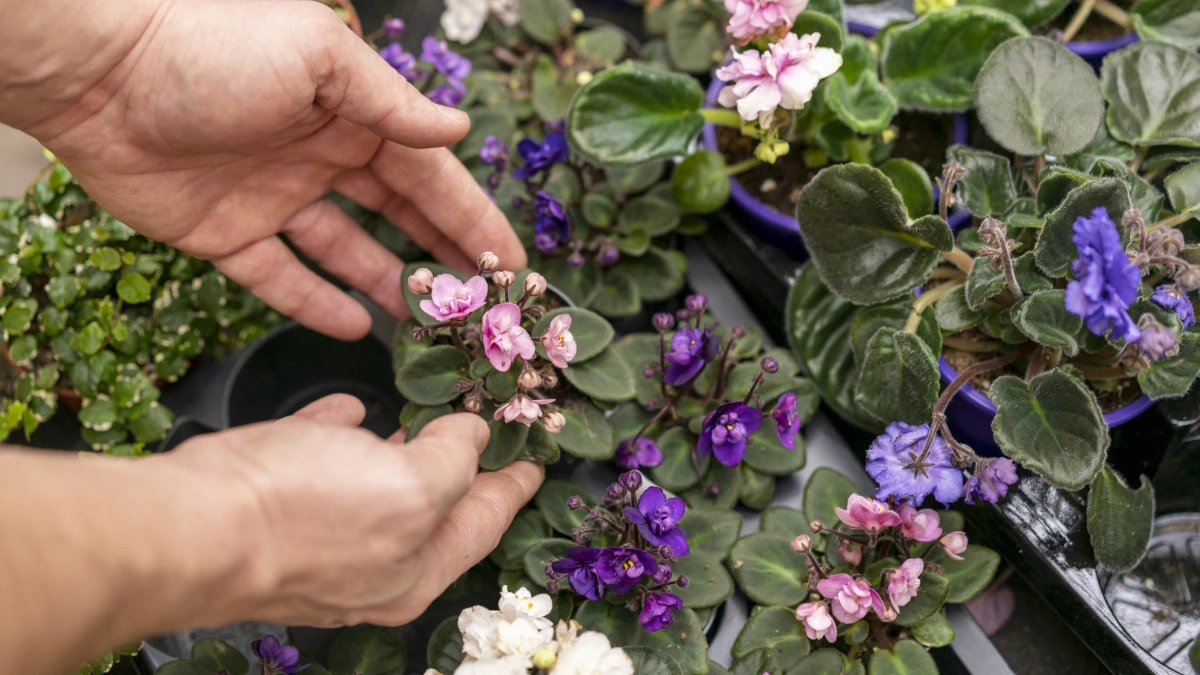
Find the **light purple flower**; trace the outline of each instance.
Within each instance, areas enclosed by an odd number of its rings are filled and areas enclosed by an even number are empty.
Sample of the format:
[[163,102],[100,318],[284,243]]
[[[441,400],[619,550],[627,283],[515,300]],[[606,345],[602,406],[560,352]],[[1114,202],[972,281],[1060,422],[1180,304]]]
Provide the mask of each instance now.
[[920,584],[920,576],[924,569],[924,561],[919,558],[910,558],[898,567],[889,571],[887,575],[887,592],[891,605],[897,609],[906,605],[917,594]]
[[967,504],[974,504],[976,498],[993,503],[1006,496],[1008,487],[1016,483],[1018,479],[1015,463],[1007,458],[988,459],[966,483],[964,497]]
[[1072,265],[1075,279],[1067,283],[1065,305],[1068,311],[1083,318],[1086,326],[1093,334],[1103,336],[1112,328],[1112,338],[1132,342],[1137,341],[1141,332],[1128,313],[1128,307],[1139,297],[1140,269],[1128,259],[1116,227],[1103,207],[1097,207],[1090,217],[1080,217],[1073,223],[1073,240],[1079,255]]
[[479,158],[485,164],[495,167],[497,170],[502,171],[508,159],[508,147],[495,136],[489,134],[484,138],[484,143],[479,152]]
[[464,283],[451,274],[441,274],[434,278],[431,291],[431,298],[420,301],[420,308],[436,320],[440,322],[464,318],[485,304],[487,293],[487,283],[481,276],[474,276]]
[[940,537],[942,533],[940,526],[940,517],[937,512],[931,509],[923,509],[919,510],[908,504],[902,504],[895,510],[900,519],[901,533],[906,537],[913,539],[919,542],[928,542],[933,541]]
[[655,467],[662,463],[663,457],[661,450],[654,440],[646,437],[638,437],[634,439],[627,439],[620,442],[616,450],[615,463],[622,468],[631,470],[643,467]]
[[669,349],[664,356],[668,365],[664,375],[665,382],[672,386],[681,386],[696,376],[704,366],[715,359],[720,349],[720,343],[713,333],[713,329],[681,328],[672,338]]
[[686,512],[686,507],[682,499],[675,497],[668,499],[662,489],[656,486],[647,488],[638,499],[637,507],[625,507],[625,514],[647,541],[656,547],[670,546],[674,557],[687,556],[690,552],[685,532],[678,524]]
[[800,420],[796,409],[797,403],[797,395],[792,392],[787,392],[779,398],[775,408],[771,415],[776,423],[776,431],[781,444],[789,450],[794,450],[797,433],[800,428]]
[[796,619],[801,622],[804,627],[808,639],[816,641],[823,638],[832,643],[837,640],[837,631],[835,623],[829,612],[829,606],[823,602],[809,602],[799,605],[795,612]]
[[1169,285],[1161,285],[1156,288],[1150,299],[1157,304],[1176,313],[1181,320],[1184,330],[1195,324],[1195,316],[1192,304],[1186,293],[1173,284]]
[[881,500],[891,497],[919,506],[930,493],[942,504],[947,505],[961,498],[963,493],[962,471],[952,465],[950,447],[940,435],[934,435],[927,457],[918,465],[917,460],[920,456],[929,432],[929,424],[911,425],[902,422],[894,422],[885,427],[885,432],[873,441],[867,452],[866,471],[880,485],[874,496]]
[[507,372],[517,356],[528,361],[536,355],[534,341],[526,330],[520,325],[522,312],[519,306],[514,303],[509,302],[495,305],[484,314],[482,321],[482,338],[486,356],[494,368],[501,372]]
[[471,73],[472,67],[470,61],[449,48],[446,42],[437,40],[434,36],[427,36],[422,43],[421,60],[428,62],[439,72],[443,74],[451,86],[461,92],[466,93],[465,85],[461,82]]
[[424,76],[417,68],[417,61],[414,55],[405,51],[399,43],[392,43],[382,48],[379,52],[380,56],[399,73],[402,77],[411,82],[423,80]]
[[697,448],[698,456],[705,456],[712,453],[720,464],[729,467],[737,466],[743,459],[748,438],[760,427],[762,419],[762,411],[736,401],[723,404],[712,411],[707,417],[704,422]]
[[299,665],[300,651],[294,646],[281,644],[275,636],[268,635],[263,638],[252,642],[252,650],[261,661],[263,672],[275,675],[293,675],[307,668],[311,664]]
[[639,620],[645,630],[649,632],[655,632],[671,626],[674,622],[674,612],[683,608],[682,599],[677,595],[670,593],[649,593],[644,598]]
[[839,573],[818,582],[817,589],[821,595],[831,601],[833,615],[840,622],[848,625],[863,619],[872,608],[882,617],[886,612],[880,595],[863,579],[856,579],[845,573]]
[[1171,330],[1161,324],[1150,314],[1145,314],[1139,322],[1138,327],[1141,333],[1137,341],[1138,348],[1145,357],[1153,362],[1177,354],[1179,345],[1177,340]]
[[751,49],[741,52],[733,51],[733,62],[716,70],[716,77],[729,84],[720,91],[719,100],[720,104],[729,108],[736,107],[742,119],[749,122],[758,121],[763,128],[770,124],[777,106],[792,110],[801,109],[812,98],[813,92],[820,80],[833,74],[842,66],[842,58],[834,49],[816,46],[820,36],[818,32],[801,37],[789,32],[781,41],[774,43],[764,53]]
[[901,517],[885,503],[856,494],[849,496],[847,509],[835,508],[835,512],[840,520],[850,528],[863,530],[872,534],[876,534],[889,527],[894,527],[901,524]]
[[808,6],[808,0],[724,0],[725,9],[733,15],[726,26],[726,31],[742,45],[761,37],[777,35],[792,26],[795,19]]
[[386,36],[393,39],[399,38],[404,31],[406,26],[405,22],[401,19],[397,18],[387,18],[383,24],[383,30]]

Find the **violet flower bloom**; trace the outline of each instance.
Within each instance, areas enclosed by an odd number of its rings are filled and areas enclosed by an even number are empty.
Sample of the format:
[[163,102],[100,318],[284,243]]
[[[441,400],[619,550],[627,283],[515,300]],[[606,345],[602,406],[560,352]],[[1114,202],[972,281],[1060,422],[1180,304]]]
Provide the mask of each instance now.
[[466,87],[462,81],[471,73],[472,67],[470,61],[456,52],[450,50],[446,42],[437,40],[434,36],[427,36],[422,43],[421,60],[428,62],[439,72],[443,74],[451,87],[462,94],[466,94]]
[[660,465],[663,459],[663,455],[660,448],[652,439],[644,437],[623,440],[618,444],[615,455],[615,463],[621,468],[631,470],[643,467],[654,467]]
[[618,595],[623,595],[627,593],[646,576],[651,576],[656,572],[657,564],[650,554],[642,550],[630,547],[623,546],[601,549],[596,561],[595,570],[597,576],[604,586]]
[[1137,345],[1142,354],[1151,361],[1157,361],[1163,358],[1173,356],[1178,353],[1179,343],[1170,329],[1157,322],[1152,315],[1146,314],[1138,324],[1141,334],[1137,341]]
[[771,45],[764,53],[750,48],[742,52],[732,49],[733,59],[730,63],[716,70],[716,77],[729,84],[721,90],[718,100],[722,106],[729,108],[736,107],[741,118],[749,122],[758,121],[764,128],[770,125],[777,107],[793,110],[801,109],[810,100],[820,80],[831,75],[842,66],[842,57],[834,49],[816,46],[820,37],[819,33],[808,34],[801,37],[789,32],[783,39]]
[[902,535],[920,542],[928,542],[933,541],[940,537],[942,533],[940,526],[940,515],[932,509],[924,509],[918,510],[909,504],[902,504],[895,510],[900,519],[900,526]]
[[1112,338],[1132,342],[1137,341],[1141,332],[1128,313],[1128,308],[1139,295],[1140,269],[1128,259],[1116,227],[1103,207],[1097,207],[1090,217],[1079,217],[1074,223],[1072,240],[1078,251],[1078,258],[1071,264],[1075,279],[1069,282],[1066,289],[1065,307],[1070,312],[1083,318],[1086,326],[1093,334],[1103,336],[1112,328]]
[[399,43],[393,43],[386,46],[379,51],[379,55],[403,77],[410,82],[423,80],[424,76],[417,68],[417,61],[414,55],[405,51]]
[[888,583],[887,590],[889,600],[892,606],[897,609],[906,605],[911,599],[917,595],[920,584],[920,576],[924,569],[924,561],[919,558],[910,558],[898,567],[891,570],[886,574]]
[[864,618],[870,610],[874,609],[881,617],[886,613],[881,596],[863,579],[856,579],[845,573],[840,573],[828,577],[818,582],[817,589],[823,597],[831,600],[832,612],[837,620],[845,624],[852,624]]
[[485,304],[487,293],[487,283],[481,276],[474,276],[464,283],[451,274],[441,274],[434,278],[431,290],[431,298],[420,301],[420,308],[436,320],[442,322],[464,318]]
[[667,363],[664,379],[667,384],[674,386],[681,386],[696,376],[705,366],[716,358],[720,349],[719,339],[713,334],[713,329],[681,328],[672,337],[669,349],[664,356]]
[[396,18],[387,18],[383,24],[383,30],[386,36],[393,39],[399,38],[405,29],[406,25],[402,19]]
[[520,141],[517,146],[517,151],[521,158],[523,165],[512,172],[512,176],[518,180],[526,180],[558,163],[567,160],[569,151],[564,133],[556,132],[547,135],[544,141],[539,141],[527,138]]
[[779,398],[771,416],[775,420],[777,435],[782,445],[790,450],[794,450],[797,434],[800,428],[800,420],[796,409],[797,401],[797,394],[788,391]]
[[698,456],[705,456],[712,453],[721,464],[727,467],[737,466],[743,459],[748,438],[760,427],[762,419],[762,411],[736,401],[723,404],[712,411],[705,419],[697,448]]
[[964,497],[967,504],[974,504],[976,498],[993,503],[1006,496],[1008,487],[1016,483],[1018,479],[1015,463],[1011,459],[1005,458],[994,458],[986,461],[966,483]]
[[439,86],[427,93],[427,98],[432,102],[436,104],[448,107],[455,107],[465,98],[463,93],[449,86]]
[[727,32],[742,45],[759,38],[777,34],[792,27],[795,19],[808,6],[808,0],[724,0],[725,9],[732,15],[726,27]]
[[656,486],[647,488],[639,498],[636,507],[625,507],[625,514],[647,541],[656,547],[670,546],[675,557],[687,556],[690,552],[685,532],[678,524],[687,509],[682,499],[675,497],[668,499],[662,489]]
[[823,602],[809,602],[799,605],[795,612],[795,617],[804,627],[808,639],[816,641],[823,638],[832,643],[837,640],[837,631],[835,623],[829,612],[829,606]]
[[479,158],[484,164],[495,167],[498,171],[503,171],[504,166],[508,159],[508,147],[494,135],[487,135],[484,140],[484,143],[479,152]]
[[523,394],[519,394],[511,400],[497,409],[493,418],[493,422],[502,419],[507,423],[518,422],[528,427],[541,418],[543,413],[540,406],[553,403],[555,399],[541,399],[537,400],[531,399]]
[[535,195],[534,204],[535,228],[535,243],[538,249],[545,253],[553,251],[558,245],[569,243],[572,233],[572,227],[565,208],[553,195],[545,191],[540,191]]
[[571,587],[578,594],[590,600],[596,601],[603,597],[604,586],[597,573],[596,568],[602,549],[577,546],[567,550],[567,557],[551,562],[551,567],[554,572],[567,575]]
[[293,675],[307,668],[311,664],[299,665],[300,651],[294,646],[281,644],[275,636],[268,635],[263,638],[252,642],[252,650],[261,661],[264,667],[262,672],[272,675]]
[[1179,317],[1185,330],[1195,324],[1195,316],[1192,304],[1186,293],[1181,290],[1175,285],[1159,285],[1149,300],[1165,308],[1174,311]]
[[508,372],[516,356],[529,361],[536,354],[533,340],[526,330],[520,325],[522,312],[519,306],[514,303],[508,302],[495,305],[484,314],[482,321],[482,339],[486,356],[494,368],[501,372]]
[[670,593],[650,593],[645,596],[639,616],[640,623],[647,632],[654,632],[669,627],[674,623],[674,612],[683,608],[682,599],[677,595]]
[[562,369],[567,368],[570,361],[574,359],[577,353],[577,345],[572,334],[569,329],[572,323],[572,317],[568,314],[560,314],[552,319],[547,332],[542,338],[541,342],[551,363],[556,367]]
[[862,530],[872,534],[877,534],[886,528],[900,525],[902,521],[900,516],[885,503],[856,494],[849,496],[847,509],[835,508],[835,512],[839,519],[850,528]]
[[891,497],[919,506],[930,493],[943,505],[948,505],[962,497],[963,491],[962,471],[952,465],[950,447],[940,435],[935,435],[926,458],[917,464],[929,432],[929,424],[911,425],[902,422],[893,422],[886,427],[884,434],[876,438],[867,450],[866,472],[880,485],[874,496],[881,500]]

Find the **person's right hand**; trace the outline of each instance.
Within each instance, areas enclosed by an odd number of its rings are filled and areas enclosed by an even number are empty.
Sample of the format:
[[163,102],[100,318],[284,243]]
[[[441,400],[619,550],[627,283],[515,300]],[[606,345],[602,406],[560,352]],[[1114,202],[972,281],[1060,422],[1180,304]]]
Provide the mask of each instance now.
[[[181,470],[220,493],[221,500],[234,506],[235,548],[242,552],[225,582],[227,597],[197,614],[211,621],[265,620],[294,625],[335,626],[365,623],[399,626],[416,618],[455,580],[494,549],[518,510],[534,495],[544,475],[542,466],[519,461],[500,471],[476,475],[478,456],[488,441],[488,427],[480,417],[470,414],[445,415],[426,426],[412,442],[386,441],[356,426],[364,416],[363,406],[351,396],[337,395],[320,400],[290,418],[198,437],[166,455],[149,460]],[[231,541],[225,534],[203,535],[208,541]],[[212,527],[231,526],[215,518]]]

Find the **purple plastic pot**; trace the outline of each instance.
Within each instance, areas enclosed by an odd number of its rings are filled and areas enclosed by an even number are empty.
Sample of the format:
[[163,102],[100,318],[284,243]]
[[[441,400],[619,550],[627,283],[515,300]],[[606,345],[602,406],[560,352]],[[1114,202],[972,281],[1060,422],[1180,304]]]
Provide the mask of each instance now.
[[[773,209],[751,195],[734,176],[730,176],[732,205],[741,222],[747,225],[759,236],[782,249],[797,260],[806,260],[808,256],[799,234],[799,223],[793,215],[785,214]],[[953,142],[965,145],[968,141],[968,121],[966,115],[954,114]],[[708,149],[717,151],[716,127],[712,124],[706,124],[702,132],[702,144]],[[714,78],[707,91],[705,103],[710,106],[715,105],[724,82]],[[849,32],[869,37],[876,35],[879,29],[866,24],[849,22]],[[950,215],[951,227],[969,222],[970,214],[960,210]],[[938,197],[938,187],[934,185],[935,203]]]
[[1120,37],[1108,40],[1098,41],[1076,41],[1065,44],[1069,51],[1081,57],[1099,72],[1103,59],[1110,53],[1140,41],[1137,33],[1130,33]]

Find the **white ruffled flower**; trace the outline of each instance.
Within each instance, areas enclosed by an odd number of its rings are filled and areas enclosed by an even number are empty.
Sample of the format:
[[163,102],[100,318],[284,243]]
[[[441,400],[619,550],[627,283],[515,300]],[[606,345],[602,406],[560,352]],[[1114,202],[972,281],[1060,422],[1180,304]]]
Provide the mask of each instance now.
[[558,642],[558,653],[556,663],[550,671],[550,675],[634,675],[634,667],[631,659],[622,649],[613,647],[606,636],[597,632],[588,632],[577,634],[580,627],[574,620],[569,623],[560,622],[556,631]]
[[445,9],[441,17],[440,23],[448,39],[463,43],[468,43],[478,37],[489,15],[488,0],[446,0]]
[[531,665],[534,653],[540,649],[554,642],[554,632],[549,621],[542,619],[544,626],[535,623],[536,619],[525,617],[518,617],[510,621],[501,620],[497,626],[497,633],[496,650],[505,655],[518,655],[525,659],[527,664]]
[[510,656],[497,659],[478,660],[468,659],[464,660],[454,672],[454,675],[528,675],[529,665],[524,659],[518,656]]
[[533,620],[539,629],[553,627],[552,622],[545,618],[553,609],[552,598],[547,594],[532,596],[529,590],[523,587],[514,593],[508,592],[508,586],[503,586],[498,608],[505,620],[511,621],[519,617],[525,617]]
[[458,627],[463,639],[463,652],[468,657],[479,660],[486,660],[499,658],[503,655],[497,650],[498,632],[498,626],[502,618],[501,613],[481,606],[475,606],[462,611],[458,619]]
[[491,13],[494,15],[506,26],[512,27],[518,24],[520,20],[519,11],[520,0],[488,0]]

